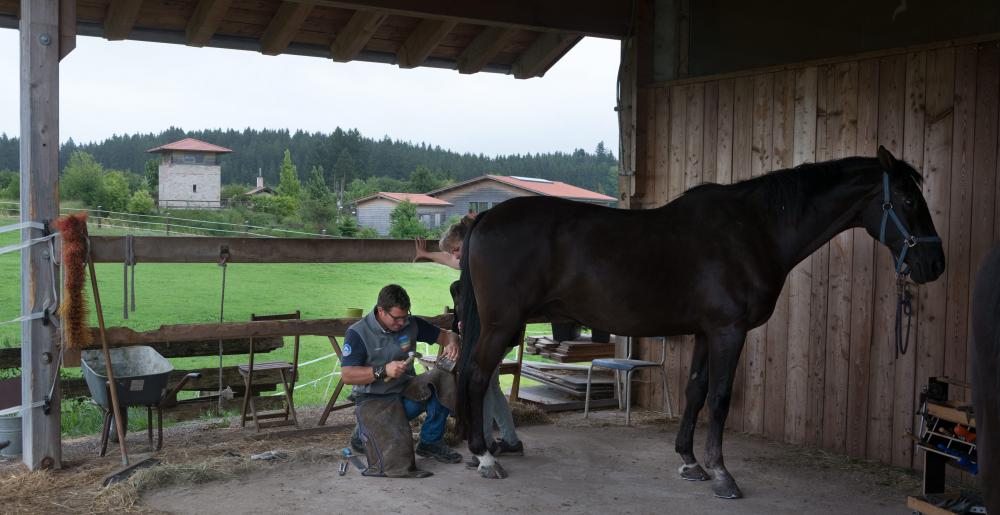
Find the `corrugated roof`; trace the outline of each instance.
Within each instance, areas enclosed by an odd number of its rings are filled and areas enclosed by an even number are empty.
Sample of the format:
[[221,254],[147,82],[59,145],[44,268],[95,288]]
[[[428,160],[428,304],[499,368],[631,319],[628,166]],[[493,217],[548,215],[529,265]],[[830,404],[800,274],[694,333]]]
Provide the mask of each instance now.
[[425,194],[404,193],[396,192],[379,192],[376,194],[360,199],[354,202],[357,204],[378,198],[383,198],[397,202],[409,201],[414,204],[424,206],[442,206],[440,207],[452,206],[453,204],[443,200],[435,198]]
[[147,150],[147,153],[167,151],[190,151],[201,152],[224,153],[232,152],[232,150],[227,148],[215,145],[192,138],[184,138],[184,139]]
[[618,200],[612,197],[558,181],[523,177],[513,177],[494,175],[486,175],[430,192],[429,194],[434,195],[460,188],[484,180],[492,180],[541,195],[557,197],[574,200],[613,202]]

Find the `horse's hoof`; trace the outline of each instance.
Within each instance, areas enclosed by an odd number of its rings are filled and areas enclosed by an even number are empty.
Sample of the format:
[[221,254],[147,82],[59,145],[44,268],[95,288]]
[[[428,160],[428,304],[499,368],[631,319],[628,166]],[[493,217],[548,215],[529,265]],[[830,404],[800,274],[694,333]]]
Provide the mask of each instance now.
[[699,464],[696,463],[691,465],[684,464],[678,469],[682,479],[689,481],[705,481],[711,479],[710,477]]
[[481,476],[488,479],[505,479],[508,475],[499,462],[494,462],[491,466],[479,465],[478,470]]
[[725,499],[738,499],[743,497],[743,495],[736,483],[731,477],[726,477],[721,479],[716,479],[713,483],[712,488],[715,497]]

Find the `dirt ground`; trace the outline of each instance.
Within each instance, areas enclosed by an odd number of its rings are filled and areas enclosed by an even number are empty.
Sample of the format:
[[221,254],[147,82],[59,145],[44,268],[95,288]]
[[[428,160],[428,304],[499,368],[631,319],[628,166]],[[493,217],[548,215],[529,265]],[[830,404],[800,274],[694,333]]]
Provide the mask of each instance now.
[[[727,464],[743,490],[745,499],[730,501],[712,498],[710,484],[681,481],[676,471],[681,459],[672,451],[676,423],[648,413],[633,414],[633,427],[623,427],[623,415],[616,410],[594,412],[590,421],[577,412],[559,416],[550,423],[521,426],[518,431],[525,443],[526,456],[500,458],[510,476],[504,480],[487,480],[460,464],[444,464],[418,457],[418,466],[435,473],[423,480],[366,478],[353,468],[344,476],[338,476],[338,451],[345,445],[351,425],[349,413],[339,412],[330,418],[335,430],[305,437],[258,439],[252,430],[236,427],[235,421],[190,423],[166,430],[163,452],[157,455],[165,464],[136,474],[129,482],[110,488],[100,488],[101,479],[120,465],[116,448],[105,458],[96,458],[96,437],[66,442],[64,471],[26,473],[21,465],[0,464],[0,513],[35,512],[92,512],[125,511],[155,513],[386,513],[555,512],[566,513],[712,513],[723,511],[752,514],[833,513],[873,514],[910,513],[904,506],[905,496],[919,489],[917,478],[904,471],[734,433],[726,434]],[[268,462],[247,459],[251,454],[270,450],[281,451],[285,457]],[[130,434],[130,448],[143,451],[144,437]],[[299,420],[316,421],[318,414],[304,411]]]

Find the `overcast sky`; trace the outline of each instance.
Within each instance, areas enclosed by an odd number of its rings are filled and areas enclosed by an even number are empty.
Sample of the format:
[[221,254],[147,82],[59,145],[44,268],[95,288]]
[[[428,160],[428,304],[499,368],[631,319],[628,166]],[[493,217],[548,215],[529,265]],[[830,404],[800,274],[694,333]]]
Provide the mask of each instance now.
[[[618,135],[614,106],[619,44],[615,41],[587,38],[578,44],[543,77],[518,81],[511,76],[488,73],[462,75],[455,71],[426,68],[406,70],[391,65],[356,62],[344,64],[313,57],[283,56],[271,57],[252,52],[126,41],[116,42],[80,36],[76,50],[61,62],[60,141],[72,137],[77,143],[100,140],[117,133],[156,132],[174,126],[189,130],[216,128],[269,128],[329,132],[336,127],[359,129],[363,135],[427,143],[458,151],[492,155],[594,149],[600,140],[617,155]],[[19,134],[19,47],[17,30],[0,29],[0,133]]]

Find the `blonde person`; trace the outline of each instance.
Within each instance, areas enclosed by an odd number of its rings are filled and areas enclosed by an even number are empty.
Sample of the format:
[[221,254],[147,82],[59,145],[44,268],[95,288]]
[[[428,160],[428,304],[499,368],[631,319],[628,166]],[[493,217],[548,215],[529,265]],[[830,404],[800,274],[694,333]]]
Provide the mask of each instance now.
[[[516,432],[510,407],[499,383],[499,367],[494,371],[484,399],[484,427],[491,436],[494,420],[499,429],[501,438],[487,444],[490,451],[495,457],[501,454],[514,455],[523,455],[523,445]],[[439,242],[440,252],[429,252],[426,248],[426,240],[416,239],[416,256],[414,261],[427,260],[460,270],[460,262],[464,240],[473,218],[464,217],[461,221],[449,227],[442,235]],[[457,281],[452,286],[452,296],[456,303],[458,298]],[[469,465],[478,467],[478,459],[474,456]],[[460,325],[452,329],[461,329]]]

